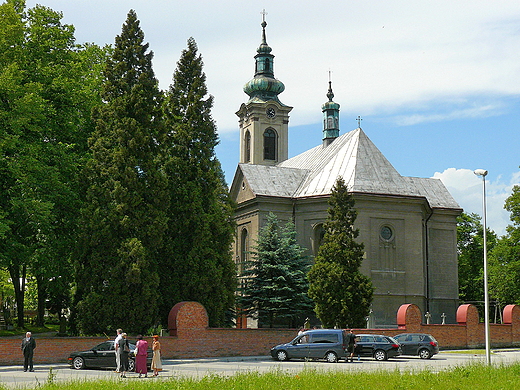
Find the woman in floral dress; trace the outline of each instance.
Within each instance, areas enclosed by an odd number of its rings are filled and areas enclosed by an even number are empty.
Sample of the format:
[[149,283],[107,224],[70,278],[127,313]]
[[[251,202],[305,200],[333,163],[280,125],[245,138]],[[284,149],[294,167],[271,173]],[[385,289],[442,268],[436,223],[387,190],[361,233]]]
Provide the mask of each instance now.
[[153,338],[152,351],[153,349],[153,356],[151,366],[153,373],[154,376],[158,376],[160,370],[162,372],[161,353],[160,354],[161,347],[158,335],[154,335]]

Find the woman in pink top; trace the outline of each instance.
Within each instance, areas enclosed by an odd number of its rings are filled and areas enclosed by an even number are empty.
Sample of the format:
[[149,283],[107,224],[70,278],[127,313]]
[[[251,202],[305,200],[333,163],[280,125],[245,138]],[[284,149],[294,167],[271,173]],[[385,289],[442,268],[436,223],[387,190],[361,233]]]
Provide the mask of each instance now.
[[139,374],[139,378],[143,373],[147,378],[147,359],[148,341],[144,340],[142,335],[138,335],[137,340],[135,354],[135,372]]

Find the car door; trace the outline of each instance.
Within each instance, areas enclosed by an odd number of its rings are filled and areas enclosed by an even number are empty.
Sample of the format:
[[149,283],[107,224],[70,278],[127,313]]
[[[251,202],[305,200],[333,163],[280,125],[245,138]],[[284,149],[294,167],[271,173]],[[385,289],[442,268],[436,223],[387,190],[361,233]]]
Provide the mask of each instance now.
[[363,356],[371,356],[373,355],[374,347],[374,337],[370,335],[364,335],[359,337],[359,341],[356,350],[355,354],[357,354]]
[[308,351],[310,339],[310,336],[304,333],[298,337],[293,340],[287,347],[287,352],[290,358],[304,358],[308,357]]
[[411,334],[402,334],[394,337],[396,341],[400,344],[402,352],[402,354],[407,355],[413,354],[413,352],[410,352],[411,348],[410,349]]
[[412,334],[407,337],[407,339],[406,352],[403,351],[404,354],[413,355],[419,354],[418,353],[419,348],[422,344],[421,340],[421,336],[417,334]]
[[91,366],[100,367],[116,367],[115,360],[115,352],[114,343],[111,341],[106,341],[93,348],[94,353],[93,360],[91,363]]

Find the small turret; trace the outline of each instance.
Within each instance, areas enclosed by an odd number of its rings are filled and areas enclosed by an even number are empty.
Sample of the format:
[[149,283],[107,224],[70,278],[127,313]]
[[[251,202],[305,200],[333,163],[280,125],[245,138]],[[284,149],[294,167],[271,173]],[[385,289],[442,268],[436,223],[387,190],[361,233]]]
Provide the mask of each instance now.
[[322,105],[323,119],[323,147],[326,147],[332,143],[339,135],[339,113],[340,105],[332,100],[334,96],[331,85],[331,81],[329,81],[329,87],[328,91],[327,96],[329,100]]

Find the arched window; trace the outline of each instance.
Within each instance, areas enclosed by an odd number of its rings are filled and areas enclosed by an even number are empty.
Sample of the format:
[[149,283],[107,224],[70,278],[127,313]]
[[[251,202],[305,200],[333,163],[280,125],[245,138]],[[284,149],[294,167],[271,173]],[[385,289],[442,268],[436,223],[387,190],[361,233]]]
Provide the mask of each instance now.
[[244,268],[248,259],[249,246],[248,233],[247,229],[243,228],[241,232],[240,247],[240,264],[237,265],[237,270],[239,275],[242,275],[244,271]]
[[246,163],[250,162],[251,144],[251,137],[249,131],[246,131],[244,142],[244,148],[245,156],[244,160]]
[[322,223],[319,223],[313,227],[313,248],[314,256],[316,256],[323,240],[325,233],[325,231]]
[[270,62],[269,58],[266,58],[265,60],[264,67],[264,71],[266,72],[270,72]]
[[277,135],[276,133],[273,129],[269,128],[267,129],[266,129],[263,135],[264,139],[264,160],[276,160],[276,156],[277,152],[276,148],[277,140]]

